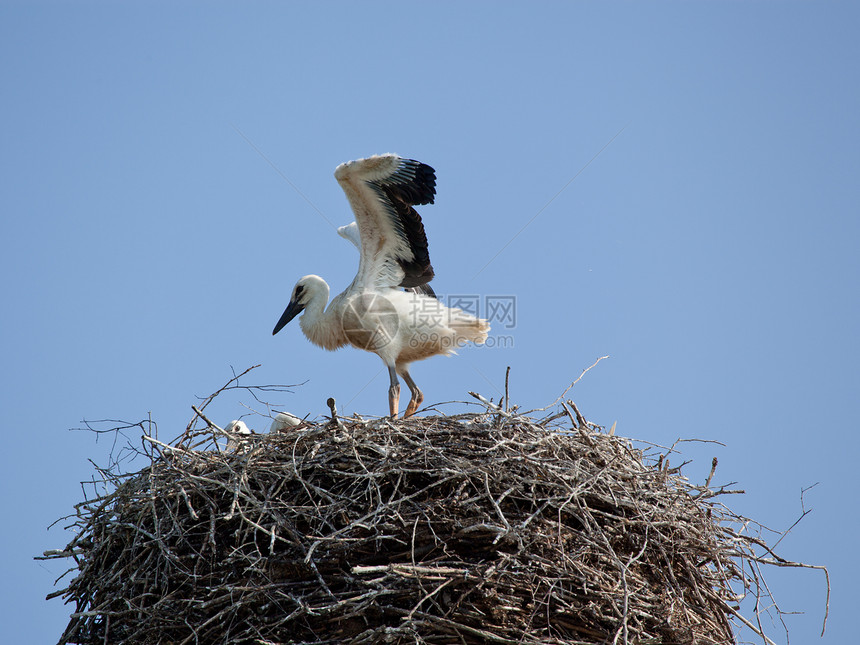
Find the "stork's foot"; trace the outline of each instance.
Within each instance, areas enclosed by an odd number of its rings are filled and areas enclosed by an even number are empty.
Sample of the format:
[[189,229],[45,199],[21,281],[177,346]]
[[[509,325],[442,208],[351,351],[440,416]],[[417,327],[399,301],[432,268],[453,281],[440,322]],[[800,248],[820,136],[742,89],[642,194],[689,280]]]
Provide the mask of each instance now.
[[404,414],[404,418],[410,417],[417,411],[424,399],[423,394],[419,391],[413,395],[406,409]]

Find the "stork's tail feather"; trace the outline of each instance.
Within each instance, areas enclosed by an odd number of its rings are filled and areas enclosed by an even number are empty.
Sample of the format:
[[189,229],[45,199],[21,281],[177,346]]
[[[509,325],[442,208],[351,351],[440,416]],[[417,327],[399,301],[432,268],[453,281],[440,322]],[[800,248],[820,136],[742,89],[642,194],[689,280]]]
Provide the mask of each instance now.
[[473,316],[458,309],[452,309],[450,312],[449,326],[455,333],[459,342],[472,342],[476,344],[482,344],[486,341],[490,327],[488,321]]

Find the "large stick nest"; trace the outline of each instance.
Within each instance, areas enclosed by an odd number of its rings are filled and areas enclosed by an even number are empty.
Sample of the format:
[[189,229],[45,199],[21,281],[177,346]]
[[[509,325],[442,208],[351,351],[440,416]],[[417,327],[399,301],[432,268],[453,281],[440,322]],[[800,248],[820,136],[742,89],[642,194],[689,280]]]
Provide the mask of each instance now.
[[726,491],[691,484],[663,460],[645,455],[625,439],[603,433],[566,409],[542,422],[489,406],[487,412],[400,420],[336,418],[273,434],[252,435],[230,451],[222,449],[212,428],[191,432],[170,446],[146,437],[152,464],[133,474],[112,477],[108,491],[77,506],[75,540],[52,557],[75,557],[77,577],[60,594],[76,607],[60,643],[188,644],[193,643],[470,643],[734,643],[732,620],[737,616],[737,594],[757,584],[744,569],[745,563],[764,561],[753,550],[761,541],[742,535],[741,521],[713,498]]

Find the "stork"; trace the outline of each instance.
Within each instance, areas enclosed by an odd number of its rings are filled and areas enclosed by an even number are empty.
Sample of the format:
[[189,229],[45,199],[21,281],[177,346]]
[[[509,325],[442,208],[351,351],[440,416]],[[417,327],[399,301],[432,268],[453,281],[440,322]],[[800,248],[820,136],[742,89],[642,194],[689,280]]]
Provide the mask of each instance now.
[[408,417],[416,412],[424,397],[409,373],[410,363],[437,355],[449,355],[467,342],[484,343],[490,328],[487,322],[457,308],[446,307],[435,298],[428,284],[434,276],[424,227],[419,215],[412,206],[433,203],[435,195],[435,171],[428,165],[392,154],[385,154],[340,164],[335,171],[335,177],[344,191],[355,216],[355,222],[337,231],[359,247],[360,258],[358,272],[350,285],[329,303],[330,286],[318,275],[306,275],[295,284],[288,305],[273,330],[273,336],[299,314],[301,331],[314,344],[330,351],[348,345],[378,354],[388,369],[390,381],[388,396],[391,417],[396,418],[399,410],[400,376],[406,383],[412,395],[403,416]]
[[299,426],[303,420],[287,412],[279,412],[270,425],[270,433],[284,432],[290,429]]
[[253,434],[253,433],[243,421],[239,420],[232,420],[223,428],[228,437],[228,442],[225,451],[234,453],[238,452],[243,445],[245,438]]

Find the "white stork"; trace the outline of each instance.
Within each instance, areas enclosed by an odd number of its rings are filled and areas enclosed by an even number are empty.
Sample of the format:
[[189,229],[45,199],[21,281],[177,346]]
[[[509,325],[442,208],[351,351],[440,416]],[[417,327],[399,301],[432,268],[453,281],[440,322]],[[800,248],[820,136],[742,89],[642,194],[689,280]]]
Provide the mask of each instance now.
[[272,433],[283,432],[295,427],[296,427],[302,423],[303,420],[287,412],[282,412],[277,414],[271,423],[269,432]]
[[288,306],[272,331],[274,335],[299,314],[302,331],[312,343],[330,351],[348,344],[378,354],[388,368],[390,378],[389,407],[392,419],[398,414],[400,387],[398,376],[402,376],[412,394],[404,416],[414,415],[424,396],[409,374],[408,368],[412,362],[440,354],[448,355],[467,342],[484,343],[490,328],[488,323],[456,308],[448,308],[435,298],[428,284],[434,276],[423,224],[413,205],[433,203],[435,194],[435,172],[430,166],[392,154],[384,154],[341,164],[335,169],[335,176],[345,193],[355,215],[355,222],[338,230],[339,234],[359,246],[360,260],[357,275],[347,289],[333,298],[326,308],[331,288],[317,275],[306,275],[295,284]]
[[226,452],[238,452],[244,443],[244,438],[254,434],[242,420],[232,420],[223,428],[228,437],[228,442],[225,448]]

